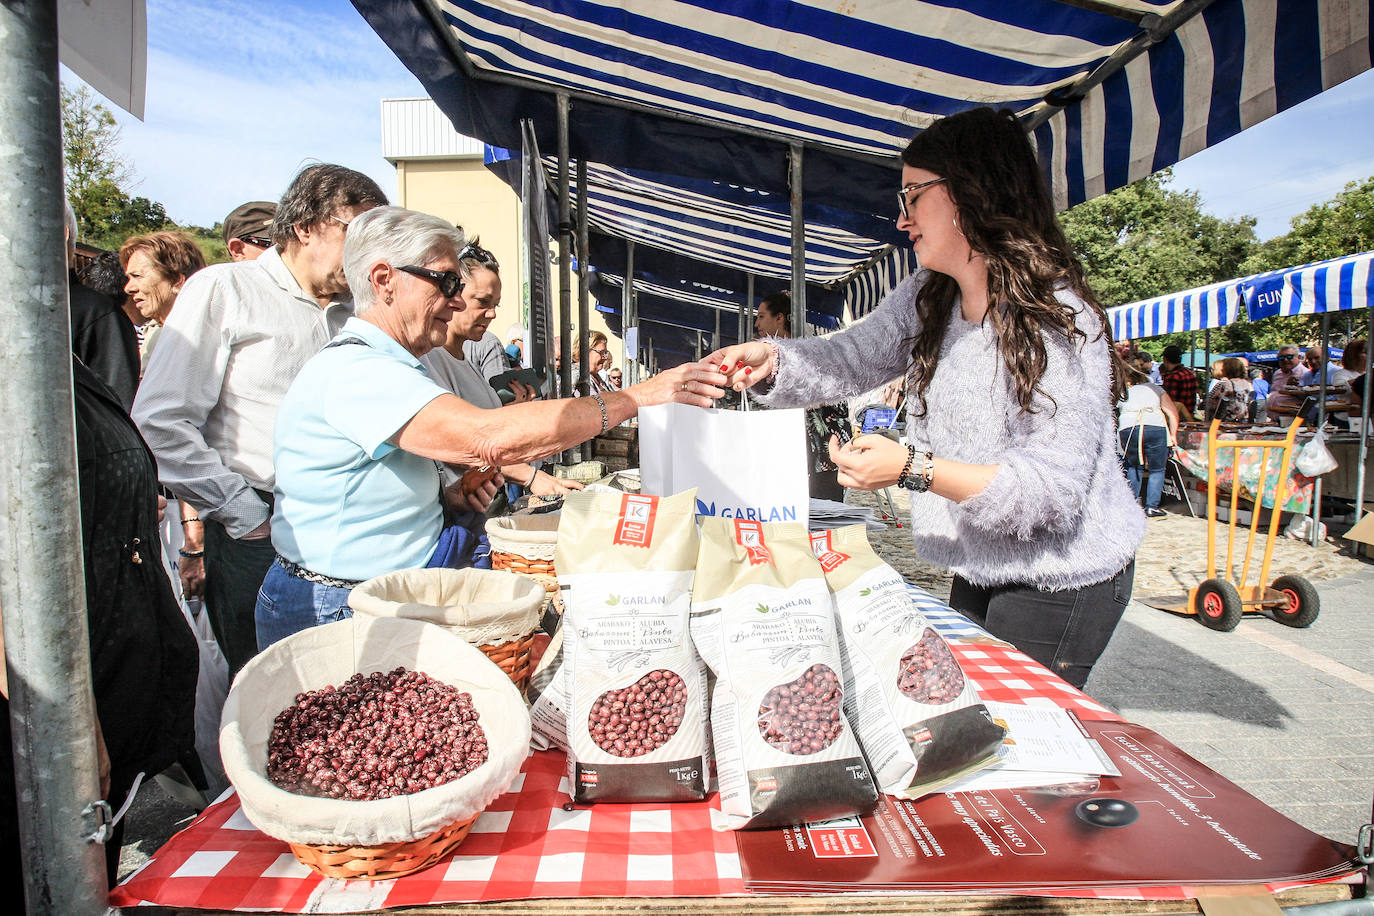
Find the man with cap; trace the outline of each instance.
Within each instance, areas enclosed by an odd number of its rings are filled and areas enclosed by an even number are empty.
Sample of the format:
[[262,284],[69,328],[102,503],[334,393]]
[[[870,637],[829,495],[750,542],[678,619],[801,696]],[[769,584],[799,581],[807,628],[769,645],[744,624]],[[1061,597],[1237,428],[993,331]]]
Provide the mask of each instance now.
[[[198,512],[182,522],[203,528],[204,596],[211,624],[233,675],[258,651],[254,613],[258,590],[276,554],[269,536],[274,484],[273,433],[280,401],[303,364],[335,336],[353,310],[341,260],[349,223],[356,215],[389,202],[372,178],[339,165],[319,164],[306,167],[295,177],[278,205],[268,233],[272,244],[250,261],[213,265],[196,273],[183,287],[135,399],[132,416],[157,459],[159,481]],[[260,218],[229,238],[254,248],[263,224]],[[193,548],[181,554],[193,562],[201,553]]]
[[271,239],[271,227],[277,211],[277,204],[265,201],[254,201],[240,205],[225,218],[223,225],[223,237],[231,259],[236,262],[254,260],[274,244]]
[[523,363],[523,341],[524,329],[522,325],[516,324],[508,328],[507,335],[508,344],[505,351],[510,368],[519,368]]

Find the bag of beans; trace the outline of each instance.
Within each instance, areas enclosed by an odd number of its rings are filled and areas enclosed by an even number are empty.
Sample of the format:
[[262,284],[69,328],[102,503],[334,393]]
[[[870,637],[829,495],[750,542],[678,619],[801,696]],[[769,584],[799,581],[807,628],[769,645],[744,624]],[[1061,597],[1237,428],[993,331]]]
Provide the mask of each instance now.
[[562,683],[571,796],[577,802],[698,801],[706,796],[705,672],[691,644],[688,622],[698,543],[694,489],[674,496],[660,497],[609,491],[571,493],[565,500],[554,559],[564,602]]
[[845,706],[879,786],[888,794],[917,798],[994,762],[1006,731],[994,721],[944,639],[915,606],[901,576],[873,552],[862,524],[810,534],[812,547],[835,598],[845,658]]
[[802,525],[711,517],[702,518],[702,541],[692,602],[692,636],[699,652],[716,677],[711,706],[711,721],[722,813],[729,828],[783,826],[869,812],[876,804],[878,793],[843,710],[843,670],[832,600]]

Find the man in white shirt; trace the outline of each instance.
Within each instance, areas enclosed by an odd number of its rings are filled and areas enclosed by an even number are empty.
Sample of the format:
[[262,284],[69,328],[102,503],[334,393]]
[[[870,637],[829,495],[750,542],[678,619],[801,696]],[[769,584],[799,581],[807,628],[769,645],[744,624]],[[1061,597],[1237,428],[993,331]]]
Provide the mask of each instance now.
[[205,528],[205,598],[214,632],[233,674],[257,652],[254,611],[258,589],[274,555],[269,534],[274,473],[272,458],[274,423],[281,400],[301,366],[336,334],[353,309],[341,262],[347,224],[357,215],[388,201],[372,178],[338,165],[313,165],[301,171],[283,196],[271,227],[272,247],[255,260],[215,265],[199,272],[184,285],[139,389],[131,414],[157,459],[160,483],[197,509]]

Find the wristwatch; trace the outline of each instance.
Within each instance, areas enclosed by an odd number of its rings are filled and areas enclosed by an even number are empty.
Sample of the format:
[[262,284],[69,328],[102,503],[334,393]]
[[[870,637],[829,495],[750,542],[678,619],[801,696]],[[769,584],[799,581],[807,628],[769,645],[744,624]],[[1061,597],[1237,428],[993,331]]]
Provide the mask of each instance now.
[[933,481],[933,453],[929,451],[922,452],[922,462],[920,472],[912,474],[912,470],[916,460],[917,453],[915,445],[908,445],[908,458],[896,482],[898,486],[915,492],[923,492],[928,491]]

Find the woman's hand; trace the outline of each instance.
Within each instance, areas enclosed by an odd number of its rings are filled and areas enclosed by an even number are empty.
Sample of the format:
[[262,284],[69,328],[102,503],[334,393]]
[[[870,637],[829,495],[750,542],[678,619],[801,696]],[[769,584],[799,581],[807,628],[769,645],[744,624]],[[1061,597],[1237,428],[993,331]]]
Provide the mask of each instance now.
[[466,471],[458,481],[446,490],[446,501],[450,507],[460,511],[468,510],[481,514],[486,512],[499,487],[505,482],[498,468],[490,467]]
[[741,391],[771,376],[775,370],[772,347],[761,341],[751,341],[718,350],[704,358],[700,363],[718,373],[718,384],[736,391]]
[[889,438],[881,435],[860,435],[840,448],[838,437],[831,436],[829,446],[830,457],[838,469],[838,482],[843,486],[866,490],[876,490],[888,487],[896,483],[909,456],[908,448]]
[[577,481],[561,479],[542,471],[537,471],[528,488],[532,494],[543,498],[561,495],[583,489],[583,484]]
[[719,368],[712,368],[703,363],[688,363],[660,373],[623,391],[635,401],[638,408],[673,402],[702,407],[711,407],[715,399],[724,396]]
[[515,404],[527,402],[535,399],[538,395],[536,389],[523,383],[516,379],[510,380],[510,389],[515,398],[510,402]]

